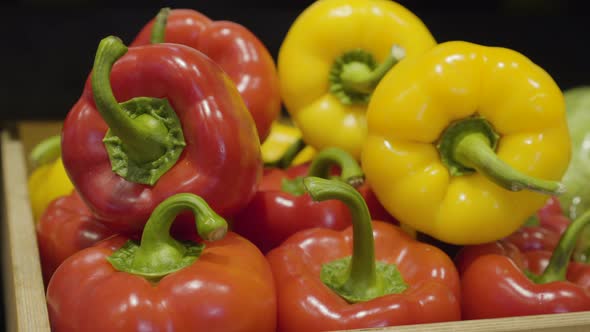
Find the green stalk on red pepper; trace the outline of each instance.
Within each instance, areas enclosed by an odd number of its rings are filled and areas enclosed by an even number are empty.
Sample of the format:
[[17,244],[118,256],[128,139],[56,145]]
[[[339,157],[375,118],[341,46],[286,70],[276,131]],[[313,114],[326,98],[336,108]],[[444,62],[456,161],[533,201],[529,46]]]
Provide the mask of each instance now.
[[[186,46],[168,43],[127,48],[118,38],[111,36],[101,41],[97,50],[93,69],[81,97],[67,115],[62,129],[62,154],[64,166],[75,188],[99,220],[118,232],[139,232],[155,207],[166,198],[176,193],[190,193],[201,195],[221,215],[229,217],[245,206],[254,193],[262,171],[260,147],[255,125],[234,84],[228,80],[222,69],[204,54]],[[190,226],[190,217],[182,224]]]
[[[202,198],[192,194],[183,193],[171,196],[156,207],[147,222],[139,243],[121,235],[108,238],[92,247],[80,251],[66,259],[55,272],[47,287],[47,301],[52,330],[56,332],[93,331],[204,331],[274,332],[276,328],[276,298],[271,270],[265,258],[252,243],[232,232],[227,232],[227,223]],[[194,227],[203,241],[179,241],[171,236],[170,229],[178,214],[184,211],[192,212]]]
[[546,258],[537,251],[530,252],[525,256],[511,243],[507,241],[464,247],[456,259],[461,271],[462,319],[474,319],[585,311],[590,310],[590,293],[587,280],[590,280],[590,265],[582,271],[579,265],[573,265],[570,261],[580,233],[590,222],[590,209],[570,224],[561,237],[548,262],[540,273],[535,273],[544,262],[538,261]]
[[340,231],[323,228],[313,228],[296,233],[266,255],[274,274],[278,300],[278,330],[285,331],[339,330],[456,320],[460,320],[459,297],[459,281],[456,269],[448,256],[436,248],[413,240],[400,228],[389,223],[372,221],[367,207],[360,193],[351,186],[341,181],[306,176],[303,181],[307,192],[317,201],[340,199],[349,208],[352,219],[352,226]]
[[[292,234],[308,228],[319,227],[341,230],[351,225],[351,219],[348,207],[339,200],[316,202],[305,189],[303,182],[304,177],[313,176],[328,179],[336,179],[354,186],[361,194],[368,206],[372,217],[379,220],[393,222],[395,221],[385,210],[377,200],[371,190],[370,186],[364,180],[364,175],[357,161],[347,152],[339,148],[331,147],[319,151],[314,157],[311,162],[283,169],[275,168],[266,168],[259,186],[252,200],[233,219],[233,229],[239,234],[247,238],[255,244],[265,253],[279,245]],[[293,150],[288,150],[285,154],[290,154]]]

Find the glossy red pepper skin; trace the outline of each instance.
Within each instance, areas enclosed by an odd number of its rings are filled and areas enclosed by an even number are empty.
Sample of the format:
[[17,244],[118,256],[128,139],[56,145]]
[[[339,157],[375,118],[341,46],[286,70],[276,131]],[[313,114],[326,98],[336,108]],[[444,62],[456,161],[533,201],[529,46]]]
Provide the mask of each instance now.
[[388,223],[373,221],[373,230],[375,245],[376,260],[396,264],[409,288],[401,294],[386,295],[364,302],[349,304],[321,282],[319,275],[323,264],[352,254],[352,227],[341,231],[315,228],[299,232],[291,237],[280,246],[266,254],[275,278],[278,300],[278,331],[305,331],[338,330],[460,320],[459,281],[457,272],[450,258],[437,248],[416,241],[398,227]]
[[191,265],[164,277],[154,284],[142,277],[114,270],[105,258],[128,240],[122,236],[112,237],[92,247],[79,252],[67,259],[56,271],[47,288],[47,301],[52,330],[57,332],[78,331],[225,331],[274,331],[276,320],[276,300],[271,271],[263,255],[247,240],[231,232],[219,241],[208,242],[201,256]]
[[217,212],[225,217],[231,216],[247,204],[253,195],[262,173],[262,164],[259,142],[254,123],[234,85],[219,67],[205,55],[187,46],[174,44],[156,44],[129,48],[128,52],[115,62],[110,75],[112,89],[117,101],[122,102],[138,96],[167,98],[174,109],[181,123],[186,145],[177,162],[152,186],[130,182],[113,172],[107,151],[102,141],[108,128],[98,111],[94,102],[90,78],[86,83],[82,96],[66,116],[62,131],[62,157],[65,168],[76,189],[98,219],[117,232],[138,233],[157,204],[173,194],[184,192],[197,194],[205,199]]
[[476,245],[472,245],[461,247],[457,253],[454,259],[455,264],[460,275],[463,275],[464,272],[469,266],[473,262],[483,255],[494,254],[505,256],[511,259],[519,267],[523,269],[527,268],[527,263],[521,252],[517,246],[511,242],[506,240],[501,240],[493,242]]
[[569,225],[571,221],[562,212],[558,199],[552,196],[545,205],[536,214],[539,225],[535,226],[523,226],[505,239],[517,246],[519,250],[524,252],[529,251],[544,250],[553,251],[558,243],[561,236]]
[[557,197],[550,197],[550,198],[544,207],[541,208],[537,213],[539,220],[541,226],[558,234],[561,236],[565,231],[571,222],[571,221],[563,212]]
[[[567,280],[586,289],[590,289],[590,264],[572,261],[568,264],[567,275]],[[539,250],[535,251],[531,251],[523,253],[525,260],[527,269],[532,272],[538,274],[542,273],[549,263],[552,253],[551,251],[543,250]]]
[[519,250],[524,251],[547,250],[552,251],[556,246],[559,241],[560,235],[554,231],[541,226],[525,226],[508,236],[506,239],[518,247]]
[[[165,41],[189,46],[203,52],[219,65],[230,77],[237,87],[255,121],[259,136],[262,142],[268,136],[272,122],[279,116],[281,105],[278,77],[274,60],[265,46],[250,30],[237,23],[226,21],[213,21],[203,14],[191,9],[172,9],[168,16],[165,32]],[[145,45],[150,43],[150,38],[155,18],[145,25],[130,46]]]
[[36,233],[42,268],[43,278],[46,285],[57,267],[68,257],[81,250],[91,246],[104,239],[114,234],[113,232],[104,225],[93,218],[92,213],[74,190],[70,195],[59,197],[50,203],[38,222],[36,226]]
[[539,274],[545,269],[551,256],[551,251],[539,250],[522,253],[510,243],[498,242],[494,245],[490,244],[463,247],[455,259],[461,275],[461,291],[462,319],[475,319],[505,317],[580,311],[590,310],[590,288],[588,287],[590,278],[590,269],[587,265],[576,263],[568,264],[567,281],[559,281],[543,284],[537,284],[532,281],[524,274],[523,270],[527,269],[532,272]]
[[[274,168],[266,168],[261,182],[256,193],[248,205],[233,218],[233,230],[253,242],[265,253],[278,246],[290,236],[299,231],[310,228],[319,227],[341,230],[351,225],[350,209],[341,201],[335,200],[316,202],[307,193],[297,196],[282,190],[281,185],[283,179],[293,179],[308,175],[309,162],[291,167],[285,170]],[[357,188],[365,200],[373,219],[393,222],[397,222],[384,209],[366,183]]]

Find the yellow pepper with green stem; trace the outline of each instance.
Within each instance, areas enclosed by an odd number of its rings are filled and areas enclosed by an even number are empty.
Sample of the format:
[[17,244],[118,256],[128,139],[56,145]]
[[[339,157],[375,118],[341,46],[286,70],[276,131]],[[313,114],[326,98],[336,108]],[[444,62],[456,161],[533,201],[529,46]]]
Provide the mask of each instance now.
[[383,75],[402,58],[419,54],[433,47],[437,43],[422,21],[406,8],[393,1],[385,0],[320,0],[312,4],[301,13],[290,28],[279,50],[277,63],[283,101],[296,126],[301,130],[305,142],[318,150],[328,147],[338,147],[348,152],[358,160],[367,131],[365,113],[372,91]]
[[70,194],[74,188],[65,170],[60,156],[61,150],[61,136],[51,136],[34,147],[29,156],[31,166],[33,170],[27,181],[30,201],[34,219],[37,222],[49,204],[55,199],[62,196]]
[[570,156],[570,139],[566,122],[564,98],[559,88],[550,75],[523,55],[505,48],[489,47],[458,41],[440,44],[423,55],[402,61],[385,76],[375,90],[367,111],[368,135],[362,154],[362,166],[367,179],[379,200],[388,211],[401,222],[442,241],[459,245],[483,243],[500,239],[515,231],[523,222],[546,202],[547,194],[557,194],[565,190],[559,182],[568,165]]

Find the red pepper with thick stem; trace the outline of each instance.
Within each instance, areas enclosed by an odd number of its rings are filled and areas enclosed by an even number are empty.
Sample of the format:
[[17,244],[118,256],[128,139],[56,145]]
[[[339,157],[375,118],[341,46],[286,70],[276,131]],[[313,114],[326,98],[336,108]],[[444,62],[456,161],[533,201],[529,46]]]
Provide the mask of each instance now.
[[43,278],[46,285],[56,268],[68,257],[81,250],[91,246],[104,239],[114,234],[111,230],[101,223],[94,219],[91,212],[80,198],[75,190],[71,194],[57,198],[50,203],[42,215],[36,226],[36,233],[42,268]]
[[[302,179],[306,176],[315,176],[325,178],[337,178],[354,186],[362,195],[369,206],[369,210],[373,219],[392,222],[396,221],[385,210],[376,199],[369,186],[364,180],[364,175],[357,161],[347,152],[339,148],[327,148],[318,152],[310,163],[290,167],[286,170],[271,167],[264,170],[264,175],[256,193],[248,205],[233,218],[232,226],[234,231],[250,240],[255,244],[265,253],[281,244],[286,238],[297,232],[308,228],[321,227],[339,230],[343,229],[351,225],[350,212],[345,204],[337,200],[315,202],[309,194],[304,189]],[[287,151],[285,155],[296,154],[296,149]]]
[[176,43],[186,45],[203,52],[219,65],[229,76],[237,87],[247,107],[254,119],[261,142],[265,140],[270,131],[271,124],[280,115],[281,103],[278,77],[274,60],[264,44],[247,28],[237,23],[228,21],[213,21],[201,13],[191,9],[178,9],[170,10],[164,7],[157,17],[146,24],[136,37],[131,46],[145,45],[150,43],[165,42]]
[[[55,272],[49,283],[47,291],[47,302],[52,331],[58,332],[81,331],[237,331],[273,332],[276,327],[276,297],[271,270],[265,258],[253,244],[232,232],[227,233],[227,222],[213,211],[202,198],[191,194],[175,194],[156,207],[146,224],[139,244],[123,236],[111,237],[90,248],[84,249],[65,260]],[[194,215],[197,230],[203,241],[199,243],[191,241],[180,242],[170,236],[170,228],[177,214],[189,209]]]
[[62,129],[62,155],[65,168],[76,189],[99,220],[118,232],[140,232],[154,207],[172,194],[184,192],[200,195],[222,216],[229,217],[246,205],[253,195],[263,172],[259,141],[254,123],[234,85],[219,67],[203,54],[187,46],[175,44],[157,44],[127,48],[118,38],[110,36],[102,40],[98,48],[92,73],[79,100],[67,115]]
[[[467,246],[455,257],[461,273],[461,292],[462,318],[467,319],[476,319],[583,311],[590,310],[590,291],[588,280],[590,280],[590,269],[570,262],[579,232],[590,222],[590,210],[571,223],[560,239],[548,262],[543,251],[529,251],[521,259],[513,260],[500,250],[493,253],[478,246]],[[518,250],[511,255],[520,255]]]
[[344,182],[313,177],[303,179],[306,189],[315,200],[321,201],[335,199],[341,200],[349,207],[352,218],[352,226],[342,231],[318,228],[298,232],[267,254],[275,279],[278,302],[278,331],[312,331],[339,330],[460,320],[459,277],[451,259],[437,248],[414,240],[396,225],[376,221],[372,222],[366,205],[360,193]]

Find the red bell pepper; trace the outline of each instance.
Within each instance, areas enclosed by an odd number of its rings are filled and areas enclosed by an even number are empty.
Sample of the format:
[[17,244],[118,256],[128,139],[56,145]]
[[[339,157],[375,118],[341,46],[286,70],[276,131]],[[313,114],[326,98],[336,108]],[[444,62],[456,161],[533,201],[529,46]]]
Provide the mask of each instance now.
[[[542,274],[549,264],[552,256],[552,251],[544,250],[537,250],[522,253],[526,264],[526,270],[534,274]],[[590,264],[571,261],[568,266],[567,269],[566,279],[571,282],[578,285],[583,288],[590,289]]]
[[525,223],[525,225],[512,234],[507,237],[507,240],[516,245],[522,251],[546,250],[553,251],[557,245],[561,236],[570,223],[570,220],[562,212],[558,199],[552,196],[544,207],[543,207]]
[[494,242],[464,246],[459,249],[454,258],[455,264],[460,275],[463,275],[465,270],[476,260],[485,255],[489,255],[493,254],[507,257],[515,263],[515,265],[524,270],[527,268],[527,263],[522,253],[516,245],[505,239]]
[[313,177],[303,179],[307,191],[318,201],[337,199],[347,204],[352,215],[352,226],[342,231],[319,228],[305,230],[297,233],[267,254],[275,279],[278,301],[278,331],[309,331],[353,329],[456,320],[460,320],[459,287],[459,277],[451,259],[436,247],[417,242],[397,226],[379,221],[372,222],[367,207],[359,192],[344,182]]
[[36,234],[39,250],[42,268],[43,278],[46,285],[55,270],[66,258],[83,249],[89,247],[106,238],[114,234],[113,232],[104,225],[93,218],[92,213],[80,198],[75,190],[69,195],[60,197],[52,201],[45,210],[36,226]]
[[[175,194],[156,207],[145,227],[139,244],[121,235],[109,238],[92,247],[83,250],[66,259],[55,272],[49,283],[47,291],[47,302],[52,331],[58,332],[77,331],[276,331],[276,296],[269,264],[257,248],[247,240],[231,232],[227,233],[227,223],[208,206],[200,197],[190,194]],[[170,236],[170,227],[177,214],[185,209],[193,213],[199,235],[206,240],[199,243],[191,241],[180,242]]]
[[338,148],[327,148],[318,152],[311,163],[300,164],[286,169],[265,168],[262,180],[253,198],[246,207],[239,212],[233,219],[233,230],[253,242],[265,253],[282,243],[286,238],[300,230],[316,227],[321,227],[339,230],[343,229],[351,225],[350,212],[345,204],[337,200],[315,202],[309,194],[304,190],[302,179],[306,176],[316,176],[324,178],[338,178],[356,187],[368,204],[373,219],[388,221],[394,220],[379,203],[367,184],[364,180],[363,172],[355,159],[345,151]]
[[554,197],[550,197],[546,204],[537,212],[536,216],[539,220],[538,224],[561,235],[565,232],[571,221],[568,217],[564,215],[558,198],[553,196]]
[[513,243],[518,249],[522,251],[547,250],[552,251],[556,246],[559,241],[560,234],[541,226],[523,226],[506,238],[509,242]]
[[118,38],[110,36],[102,40],[98,48],[92,73],[79,100],[66,116],[62,132],[62,155],[65,168],[79,194],[99,219],[117,232],[139,232],[155,206],[173,194],[184,192],[200,195],[222,216],[228,217],[246,205],[254,193],[262,172],[262,160],[255,126],[236,89],[219,67],[203,54],[187,46],[175,44],[157,44],[127,48]]
[[171,10],[164,8],[157,17],[146,24],[136,37],[130,46],[145,45],[150,43],[165,42],[176,43],[186,45],[201,51],[218,64],[229,76],[235,84],[255,121],[261,142],[268,136],[272,123],[280,114],[281,103],[278,77],[274,60],[265,46],[251,31],[238,23],[227,21],[213,21],[201,13],[191,9],[177,9]]
[[[475,319],[582,311],[590,310],[590,291],[588,280],[590,280],[590,269],[570,262],[579,232],[590,222],[590,210],[569,225],[547,263],[547,255],[541,250],[527,252],[523,257],[516,260],[510,258],[499,250],[494,254],[478,246],[465,246],[456,258],[461,274],[461,299],[463,319]],[[517,250],[510,255],[517,256],[521,253]],[[478,251],[474,255],[473,250]]]

